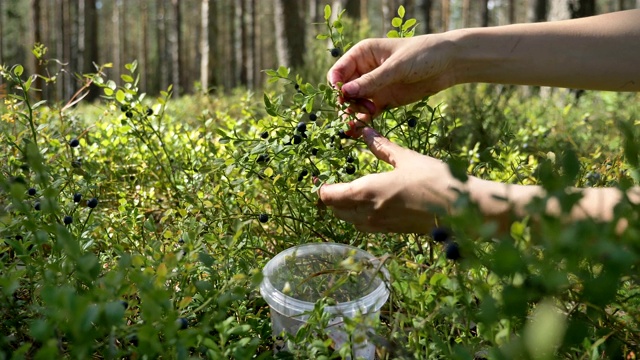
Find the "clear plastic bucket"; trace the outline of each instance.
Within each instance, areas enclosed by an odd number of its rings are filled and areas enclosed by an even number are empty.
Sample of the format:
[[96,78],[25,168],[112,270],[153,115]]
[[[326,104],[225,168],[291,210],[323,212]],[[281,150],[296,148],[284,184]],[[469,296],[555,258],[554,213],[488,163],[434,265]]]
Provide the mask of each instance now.
[[270,306],[273,336],[278,336],[284,331],[295,336],[300,327],[309,319],[309,315],[318,299],[333,298],[335,305],[325,306],[324,311],[332,315],[326,331],[334,342],[334,346],[337,350],[348,340],[349,334],[344,330],[343,319],[359,317],[362,324],[351,334],[352,354],[358,359],[375,359],[375,344],[369,339],[370,325],[379,319],[379,311],[390,295],[386,285],[390,273],[380,264],[378,259],[363,250],[347,245],[332,243],[315,243],[292,247],[278,254],[266,264],[263,270],[264,277],[260,287],[260,294]]

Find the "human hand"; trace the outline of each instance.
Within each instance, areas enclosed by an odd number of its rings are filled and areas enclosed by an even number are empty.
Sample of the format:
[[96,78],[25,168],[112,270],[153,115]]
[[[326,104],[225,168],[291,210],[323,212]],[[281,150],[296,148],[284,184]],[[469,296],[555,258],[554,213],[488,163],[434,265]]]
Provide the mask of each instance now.
[[456,195],[454,188],[462,189],[463,185],[452,176],[447,165],[441,161],[402,147],[389,141],[369,126],[362,130],[364,140],[371,151],[377,158],[388,163],[395,168],[391,172],[367,175],[349,183],[325,184],[319,189],[319,196],[323,203],[332,209],[338,218],[354,224],[359,231],[370,232],[427,233],[435,226],[433,210],[439,209],[448,210]]
[[408,104],[438,92],[455,84],[455,77],[452,70],[453,47],[440,33],[400,39],[368,39],[357,44],[342,56],[328,72],[327,79],[332,86],[337,87],[341,84],[342,101],[349,102],[350,111],[357,113],[360,120],[367,122],[387,108]]

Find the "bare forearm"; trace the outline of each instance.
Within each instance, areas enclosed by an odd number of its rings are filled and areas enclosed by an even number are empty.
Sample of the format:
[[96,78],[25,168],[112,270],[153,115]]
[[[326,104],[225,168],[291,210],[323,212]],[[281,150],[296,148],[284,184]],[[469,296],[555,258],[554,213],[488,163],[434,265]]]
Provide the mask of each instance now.
[[457,58],[455,71],[457,83],[480,82],[564,87],[585,89],[623,91],[640,91],[640,10],[630,10],[587,18],[543,23],[520,24],[486,28],[477,28],[457,30],[444,34],[451,37]]
[[[526,207],[534,198],[546,195],[541,186],[523,185],[511,185],[472,178],[468,185],[471,196],[478,205],[483,214],[489,219],[496,221],[502,230],[508,230],[511,223],[515,218],[522,218],[528,215]],[[599,221],[606,222],[614,219],[614,208],[622,200],[622,192],[616,188],[587,188],[585,189],[574,189],[574,191],[582,191],[582,197],[578,204],[572,208],[571,213],[566,215],[565,220],[571,222],[590,218]],[[558,200],[551,198],[546,205],[546,214],[554,216],[561,216],[562,212]],[[631,202],[640,203],[640,188],[636,187],[628,190],[626,194]],[[619,231],[626,227],[626,223],[618,223]]]

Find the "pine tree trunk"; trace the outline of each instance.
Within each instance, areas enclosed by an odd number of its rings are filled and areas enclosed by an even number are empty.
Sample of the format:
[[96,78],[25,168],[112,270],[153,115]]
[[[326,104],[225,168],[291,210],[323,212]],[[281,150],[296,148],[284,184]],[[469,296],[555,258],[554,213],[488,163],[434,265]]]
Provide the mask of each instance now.
[[208,32],[209,22],[209,0],[201,0],[201,25],[201,29],[202,35],[200,38],[199,51],[201,59],[200,62],[200,82],[203,93],[208,93],[209,83],[209,51],[210,53],[209,44]]
[[179,0],[171,0],[174,19],[172,28],[170,32],[171,55],[172,73],[173,92],[175,96],[180,96],[182,92],[182,75],[181,77],[182,62],[181,49],[182,51],[181,36],[181,25],[180,2]]
[[432,14],[433,1],[431,0],[421,0],[420,7],[422,14],[424,23],[423,28],[424,26],[424,31],[426,34],[433,33]]
[[527,20],[530,22],[542,22],[546,21],[547,17],[548,7],[547,0],[533,0],[529,5],[527,12]]
[[279,64],[288,67],[298,68],[302,67],[304,63],[305,42],[305,29],[304,18],[301,13],[301,8],[302,4],[297,0],[275,0],[274,12],[275,16],[276,42],[278,60]]

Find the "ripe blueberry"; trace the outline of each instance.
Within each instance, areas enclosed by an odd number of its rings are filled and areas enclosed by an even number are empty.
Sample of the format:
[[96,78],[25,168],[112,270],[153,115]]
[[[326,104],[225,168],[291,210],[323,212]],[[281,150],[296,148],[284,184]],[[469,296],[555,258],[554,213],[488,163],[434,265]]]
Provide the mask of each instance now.
[[336,57],[336,58],[340,56],[341,54],[341,49],[339,48],[332,48],[330,52],[332,57]]
[[338,132],[338,137],[341,139],[346,139],[350,138],[345,132],[345,130],[341,129]]
[[256,162],[259,163],[265,163],[269,161],[269,156],[266,154],[261,154],[257,157]]
[[63,220],[64,224],[66,225],[70,225],[73,221],[73,217],[69,215],[66,215]]
[[349,163],[353,163],[355,159],[350,155],[348,155],[346,159],[346,162]]
[[123,113],[124,112],[128,111],[128,109],[129,109],[127,105],[122,105],[120,109]]
[[317,115],[315,113],[311,113],[310,115],[309,113],[309,120],[312,121],[316,121],[317,119]]
[[127,118],[131,118],[133,117],[133,113],[131,111],[127,111],[125,114],[125,115]]
[[178,326],[180,330],[184,330],[188,328],[188,321],[184,318],[178,318],[176,321],[176,323]]
[[40,202],[35,202],[34,207],[34,209],[38,211],[41,210],[41,206]]
[[146,111],[146,115],[149,116],[153,115],[153,110],[151,108],[147,108]]
[[316,156],[318,152],[318,149],[316,148],[312,148],[311,150],[311,154],[314,156]]
[[308,174],[308,170],[307,169],[303,169],[300,173],[298,177],[298,181],[302,181]]
[[15,238],[15,240],[19,241],[23,240],[23,237],[20,235],[16,235]]
[[258,218],[261,223],[265,223],[268,222],[269,218],[268,214],[263,213],[259,215],[259,218]]
[[345,168],[345,172],[350,175],[354,174],[356,171],[356,167],[352,164],[347,164]]
[[296,128],[298,132],[303,133],[307,130],[307,126],[305,122],[302,121],[297,124]]
[[292,143],[295,145],[300,144],[302,140],[302,138],[301,136],[296,134],[297,135],[293,135],[292,139]]
[[416,127],[418,119],[415,117],[410,117],[407,121],[407,125],[411,128],[412,128]]
[[33,196],[35,196],[37,192],[38,191],[34,188],[29,188],[28,191],[28,195]]
[[75,193],[73,196],[73,199],[74,203],[79,203],[81,201],[82,197],[83,196],[79,193]]
[[298,84],[296,84],[292,86],[297,90],[300,90],[300,85]]
[[444,242],[448,239],[450,235],[448,230],[446,228],[438,227],[439,228],[434,228],[431,233],[431,236],[435,242]]
[[455,261],[461,258],[460,250],[458,244],[455,242],[451,241],[446,243],[445,248],[445,255],[447,259]]
[[262,139],[267,139],[269,137],[269,133],[267,131],[263,131],[265,132],[262,132],[260,136],[261,136]]
[[73,148],[78,147],[79,145],[79,140],[76,138],[72,139],[69,143],[69,146]]
[[92,209],[96,207],[97,207],[98,203],[98,199],[94,197],[94,198],[91,199],[87,201],[87,206]]

